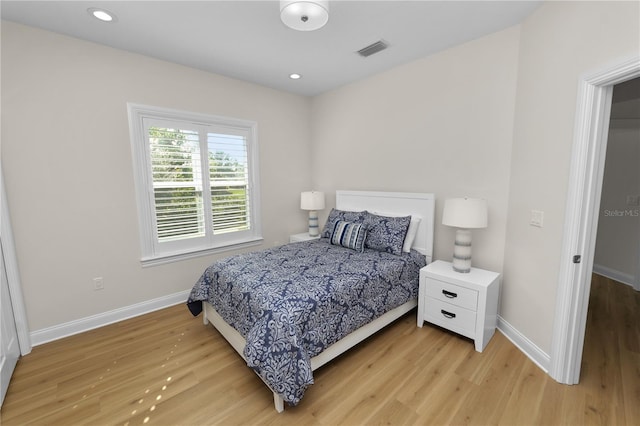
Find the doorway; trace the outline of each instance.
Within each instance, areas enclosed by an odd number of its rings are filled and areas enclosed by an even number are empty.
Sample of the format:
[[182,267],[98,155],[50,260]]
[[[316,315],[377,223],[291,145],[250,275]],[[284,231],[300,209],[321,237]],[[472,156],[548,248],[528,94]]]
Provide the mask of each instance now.
[[579,382],[595,248],[597,223],[598,219],[613,90],[614,85],[640,77],[640,57],[635,56],[603,69],[583,76],[579,83],[573,150],[570,171],[560,271],[551,350],[549,375],[560,383],[575,384]]
[[[640,251],[640,77],[625,82],[614,85],[599,213],[592,279],[591,283],[580,381],[588,389],[610,389],[619,384],[631,388],[637,377],[635,373],[637,366],[636,358],[640,350],[640,331],[637,326],[640,322],[640,293],[633,289],[638,280],[637,271]],[[633,391],[622,399],[634,399]],[[629,406],[637,405],[636,401],[629,401]]]
[[15,325],[14,314],[10,298],[9,288],[4,259],[4,255],[0,242],[0,268],[1,272],[0,293],[0,407],[4,400],[13,371],[20,355],[17,332]]
[[640,257],[640,77],[614,85],[601,197],[593,269],[598,274],[635,288],[639,280],[638,271]]
[[3,400],[14,368],[19,356],[28,354],[31,350],[31,344],[26,314],[21,287],[15,248],[3,174],[0,166],[0,250],[1,274],[2,278],[0,292],[0,406]]

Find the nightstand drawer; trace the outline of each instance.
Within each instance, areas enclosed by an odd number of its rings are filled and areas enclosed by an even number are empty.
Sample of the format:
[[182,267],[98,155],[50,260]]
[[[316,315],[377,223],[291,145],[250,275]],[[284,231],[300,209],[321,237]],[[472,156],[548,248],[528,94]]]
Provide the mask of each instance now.
[[468,309],[473,311],[477,310],[478,293],[477,291],[430,278],[426,278],[426,294],[427,296],[450,304]]
[[470,338],[475,338],[476,312],[466,309],[427,296],[425,307],[425,319],[430,322]]

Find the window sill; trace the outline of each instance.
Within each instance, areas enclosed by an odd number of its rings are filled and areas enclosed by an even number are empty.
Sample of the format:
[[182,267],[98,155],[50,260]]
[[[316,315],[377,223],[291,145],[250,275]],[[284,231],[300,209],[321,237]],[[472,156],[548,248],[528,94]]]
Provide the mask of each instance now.
[[189,250],[184,252],[161,254],[142,258],[141,263],[144,268],[161,265],[204,256],[249,247],[257,246],[263,243],[263,238],[259,237],[254,239],[244,241],[237,243],[227,244],[223,246],[213,247],[202,249]]

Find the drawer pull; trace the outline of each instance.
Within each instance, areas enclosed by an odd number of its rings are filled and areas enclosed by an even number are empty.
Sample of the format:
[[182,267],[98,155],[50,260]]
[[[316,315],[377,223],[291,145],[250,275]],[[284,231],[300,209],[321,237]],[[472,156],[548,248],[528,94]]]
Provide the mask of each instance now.
[[447,298],[455,298],[457,297],[457,293],[454,293],[443,289],[442,292]]
[[456,315],[457,314],[453,313],[443,310],[441,310],[441,313],[447,318],[451,319],[456,317]]

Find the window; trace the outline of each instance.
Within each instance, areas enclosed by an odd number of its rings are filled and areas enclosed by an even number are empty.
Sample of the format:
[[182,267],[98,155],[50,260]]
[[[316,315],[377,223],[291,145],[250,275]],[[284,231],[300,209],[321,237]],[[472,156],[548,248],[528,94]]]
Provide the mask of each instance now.
[[256,124],[252,122],[129,104],[129,117],[139,215],[143,265],[151,265],[259,243],[261,238],[257,168]]

